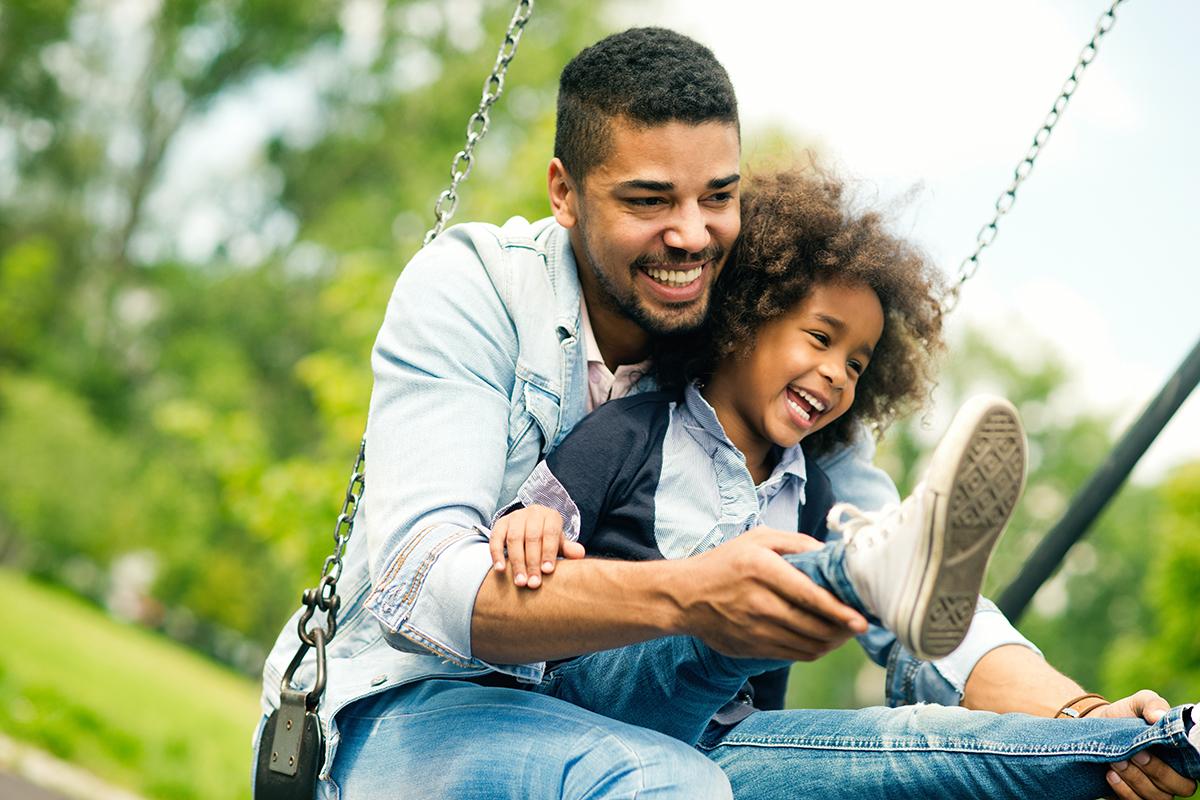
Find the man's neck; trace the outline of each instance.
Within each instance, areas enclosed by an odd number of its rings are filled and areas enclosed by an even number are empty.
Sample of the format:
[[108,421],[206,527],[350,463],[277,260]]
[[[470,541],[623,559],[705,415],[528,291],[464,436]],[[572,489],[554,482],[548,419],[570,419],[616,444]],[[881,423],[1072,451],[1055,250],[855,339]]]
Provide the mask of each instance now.
[[618,366],[641,363],[649,356],[650,337],[641,327],[622,312],[599,284],[590,265],[582,260],[576,250],[579,278],[587,314],[597,346],[607,367],[614,372]]
[[649,356],[649,337],[642,329],[618,311],[611,308],[604,302],[607,298],[601,297],[594,300],[585,293],[585,302],[596,343],[606,365],[611,371],[615,371],[619,366],[639,363]]

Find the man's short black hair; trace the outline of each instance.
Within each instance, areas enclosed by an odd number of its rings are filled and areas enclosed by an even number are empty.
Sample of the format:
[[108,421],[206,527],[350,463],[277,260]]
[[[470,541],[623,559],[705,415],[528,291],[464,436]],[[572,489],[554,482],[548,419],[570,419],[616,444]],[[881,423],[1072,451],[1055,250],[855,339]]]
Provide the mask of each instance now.
[[736,97],[727,73],[708,48],[674,31],[661,28],[636,28],[612,35],[581,51],[562,71],[559,87],[554,155],[562,161],[567,171],[577,182],[609,155],[611,147],[609,125],[614,118],[623,118],[635,124],[651,126],[677,121],[693,124],[715,121],[738,125]]

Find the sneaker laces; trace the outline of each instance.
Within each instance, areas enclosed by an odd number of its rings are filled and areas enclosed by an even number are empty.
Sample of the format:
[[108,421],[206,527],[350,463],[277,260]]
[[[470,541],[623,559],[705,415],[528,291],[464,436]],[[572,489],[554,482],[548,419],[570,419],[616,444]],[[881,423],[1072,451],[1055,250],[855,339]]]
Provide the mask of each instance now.
[[866,512],[847,502],[833,504],[827,516],[827,524],[830,529],[843,534],[844,541],[848,544],[853,541],[859,546],[869,547],[886,538],[891,529],[891,525],[886,524],[891,518],[899,515],[902,507],[891,503],[880,511]]
[[924,491],[924,486],[921,482],[901,504],[889,504],[879,511],[867,512],[848,502],[837,503],[832,506],[827,516],[827,525],[831,530],[843,533],[844,539],[848,543],[855,539],[859,539],[859,545],[869,547],[887,538],[891,531],[904,525],[909,511],[916,502],[914,498],[921,496]]

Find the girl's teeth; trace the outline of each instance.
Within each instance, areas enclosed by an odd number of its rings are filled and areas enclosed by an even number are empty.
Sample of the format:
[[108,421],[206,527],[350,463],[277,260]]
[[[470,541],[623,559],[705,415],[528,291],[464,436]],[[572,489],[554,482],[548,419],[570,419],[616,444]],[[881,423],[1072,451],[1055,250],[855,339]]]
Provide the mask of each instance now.
[[816,411],[821,412],[825,410],[824,404],[814,396],[807,392],[801,389],[802,390],[795,390],[799,396],[800,396],[812,405]]
[[811,419],[810,414],[794,401],[787,397],[787,401],[790,407],[795,411],[803,418],[807,421]]

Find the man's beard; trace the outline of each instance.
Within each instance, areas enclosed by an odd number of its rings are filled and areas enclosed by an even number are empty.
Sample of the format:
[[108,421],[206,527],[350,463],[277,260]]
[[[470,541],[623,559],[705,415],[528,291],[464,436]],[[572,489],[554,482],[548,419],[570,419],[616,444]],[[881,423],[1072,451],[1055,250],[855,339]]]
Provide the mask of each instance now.
[[701,262],[709,264],[705,269],[715,269],[724,257],[724,248],[715,242],[699,254],[689,254],[684,251],[668,249],[659,254],[642,254],[629,265],[631,280],[627,291],[622,291],[602,269],[593,254],[586,225],[583,225],[581,237],[589,267],[603,293],[601,299],[604,304],[628,318],[653,337],[676,335],[692,331],[700,327],[706,316],[710,290],[696,300],[675,305],[667,304],[667,308],[677,309],[679,313],[656,314],[646,306],[634,287],[642,265],[664,265]]

